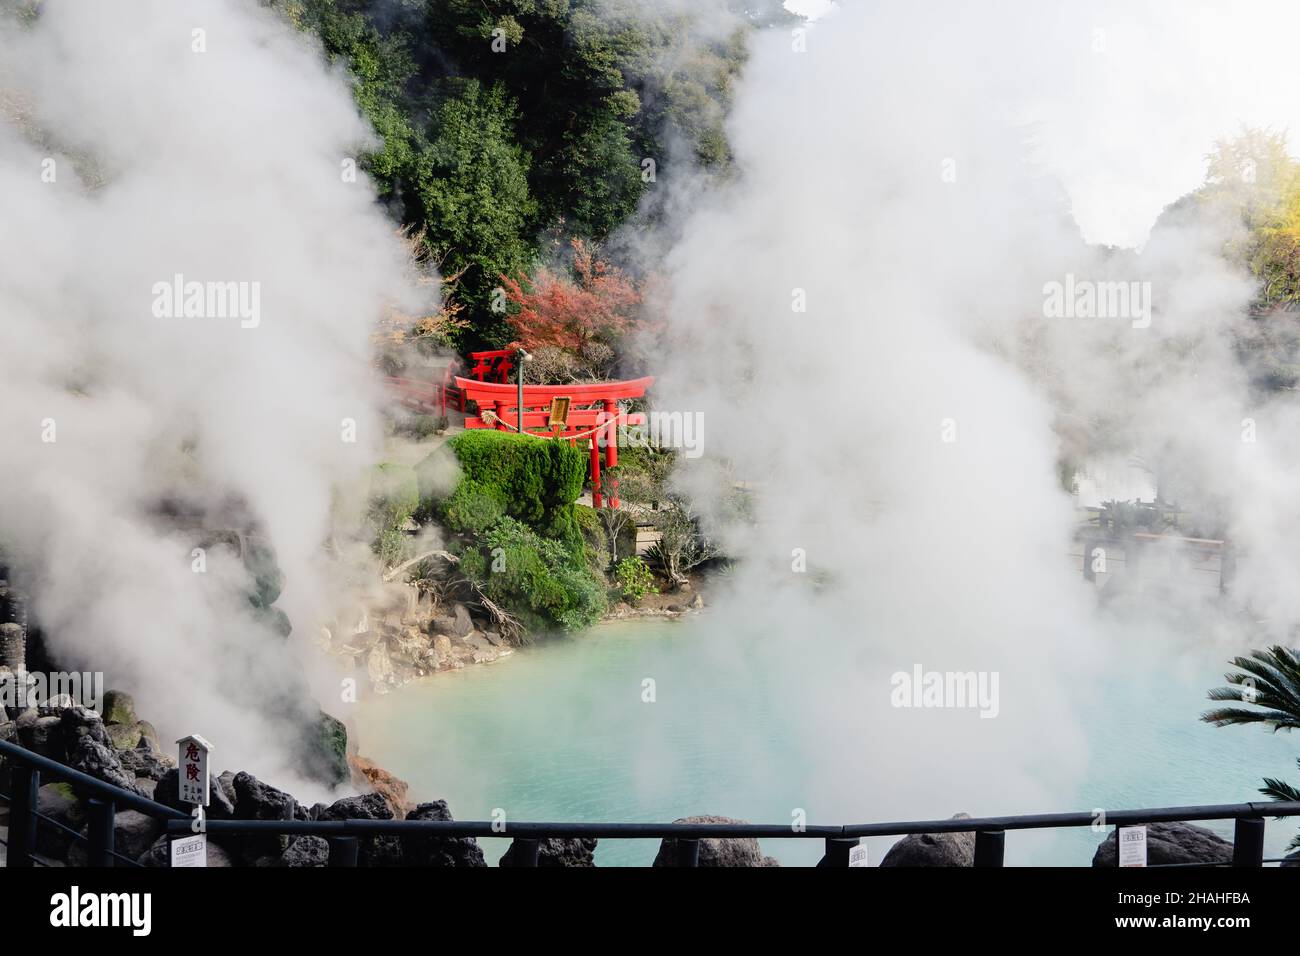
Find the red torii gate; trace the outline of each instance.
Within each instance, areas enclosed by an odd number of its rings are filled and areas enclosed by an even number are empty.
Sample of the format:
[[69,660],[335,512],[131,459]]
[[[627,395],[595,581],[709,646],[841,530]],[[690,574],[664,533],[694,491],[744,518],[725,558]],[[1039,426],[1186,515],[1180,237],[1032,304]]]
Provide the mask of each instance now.
[[[603,438],[605,446],[605,468],[617,467],[617,428],[621,417],[632,423],[644,422],[644,415],[630,415],[620,412],[618,401],[642,397],[654,381],[652,376],[633,380],[571,385],[523,385],[523,431],[545,438],[568,439],[573,446],[580,437],[591,437],[590,468],[593,490],[593,506],[602,507],[599,441]],[[454,382],[465,399],[476,402],[478,417],[466,417],[465,428],[493,428],[515,431],[519,423],[518,386],[457,377]],[[549,424],[550,409],[554,398],[567,398],[571,402],[565,426],[552,429]],[[612,485],[609,497],[611,506],[618,508],[617,487]]]

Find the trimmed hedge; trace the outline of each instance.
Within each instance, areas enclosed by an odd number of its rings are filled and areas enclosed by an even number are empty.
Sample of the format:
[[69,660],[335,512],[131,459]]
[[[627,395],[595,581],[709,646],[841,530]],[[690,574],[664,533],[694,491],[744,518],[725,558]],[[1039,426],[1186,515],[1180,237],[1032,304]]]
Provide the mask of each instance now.
[[[582,492],[587,470],[587,454],[563,441],[543,440],[503,430],[469,430],[448,441],[464,472],[462,486],[473,481],[472,493],[478,497],[486,497],[504,507],[506,515],[524,523],[544,537],[559,539],[572,549],[581,547],[581,532],[573,511],[573,504]],[[460,492],[459,487],[446,505],[450,506]],[[483,511],[482,501],[474,505],[475,512]]]

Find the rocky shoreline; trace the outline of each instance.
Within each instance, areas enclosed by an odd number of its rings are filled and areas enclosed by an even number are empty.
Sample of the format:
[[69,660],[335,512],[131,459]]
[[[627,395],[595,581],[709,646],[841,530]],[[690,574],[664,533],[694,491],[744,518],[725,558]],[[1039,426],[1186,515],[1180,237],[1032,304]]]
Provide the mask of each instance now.
[[[506,637],[499,626],[470,601],[449,601],[436,603],[410,586],[390,592],[387,601],[365,609],[351,628],[322,628],[319,645],[326,653],[344,659],[353,670],[363,674],[373,692],[383,695],[415,680],[477,664],[492,664],[512,655],[520,644]],[[635,606],[623,601],[611,604],[601,623],[642,618],[677,618],[702,610],[707,603],[701,589],[705,576],[698,575],[676,592],[648,594]]]

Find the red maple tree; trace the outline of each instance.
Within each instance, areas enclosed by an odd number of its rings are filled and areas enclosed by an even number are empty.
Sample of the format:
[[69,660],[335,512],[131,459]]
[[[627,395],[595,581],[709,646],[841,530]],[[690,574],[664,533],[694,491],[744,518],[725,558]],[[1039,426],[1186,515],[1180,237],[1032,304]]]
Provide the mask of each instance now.
[[635,285],[616,267],[599,259],[579,238],[570,240],[573,251],[572,277],[542,267],[533,278],[521,272],[520,281],[501,275],[508,300],[518,308],[507,319],[518,335],[518,343],[527,349],[555,347],[579,353],[591,342],[616,337],[631,325],[633,311],[643,298]]

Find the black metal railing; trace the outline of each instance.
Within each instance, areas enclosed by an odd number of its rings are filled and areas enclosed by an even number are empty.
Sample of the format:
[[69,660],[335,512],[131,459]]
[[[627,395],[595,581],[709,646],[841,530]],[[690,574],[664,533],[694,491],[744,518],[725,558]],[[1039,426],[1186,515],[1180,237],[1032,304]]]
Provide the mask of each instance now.
[[[720,824],[561,823],[385,820],[206,820],[203,828],[209,836],[306,835],[325,838],[330,844],[329,866],[356,867],[360,838],[390,836],[457,838],[511,838],[511,865],[536,867],[541,841],[548,838],[653,839],[675,841],[677,866],[698,866],[700,839],[811,839],[824,841],[824,854],[817,866],[848,867],[851,851],[863,837],[903,836],[928,833],[975,832],[974,867],[1002,867],[1007,831],[1098,826],[1098,816],[1090,811],[826,826]],[[41,862],[36,852],[36,828],[40,821],[62,826],[35,811],[42,774],[65,781],[89,795],[87,835],[73,834],[88,843],[87,866],[114,866],[116,861],[134,862],[114,851],[114,816],[118,809],[132,809],[163,820],[165,832],[172,836],[191,836],[194,821],[191,815],[119,788],[10,743],[0,741],[0,756],[8,762],[13,785],[11,794],[0,794],[10,805],[7,866],[31,866]],[[1278,859],[1264,860],[1266,819],[1300,816],[1300,802],[1254,802],[1250,803],[1107,811],[1103,825],[1118,827],[1164,822],[1233,820],[1235,824],[1232,863],[1156,864],[1168,867],[1258,867]]]

